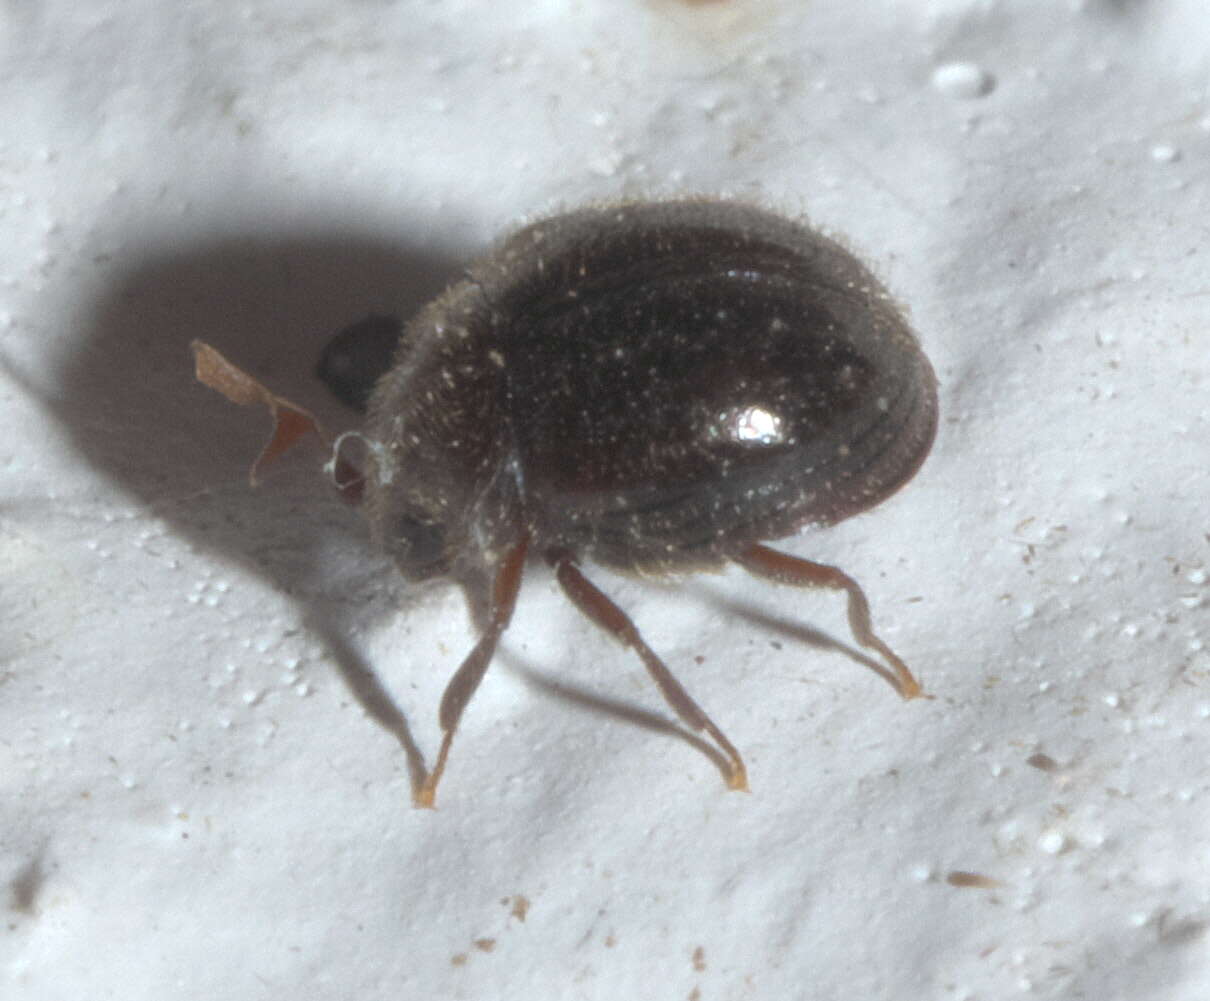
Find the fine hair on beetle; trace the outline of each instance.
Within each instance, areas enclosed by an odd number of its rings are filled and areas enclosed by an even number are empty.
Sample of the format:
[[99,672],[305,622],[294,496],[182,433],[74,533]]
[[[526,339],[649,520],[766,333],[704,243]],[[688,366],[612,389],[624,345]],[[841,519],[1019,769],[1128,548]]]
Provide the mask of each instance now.
[[874,632],[866,595],[842,570],[773,550],[763,543],[840,521],[880,503],[913,477],[931,447],[937,426],[937,379],[908,323],[882,285],[848,250],[807,226],[744,202],[690,198],[592,206],[534,222],[509,236],[407,324],[371,393],[348,390],[366,410],[362,503],[372,534],[408,579],[482,580],[486,612],[480,636],[445,688],[438,713],[443,737],[435,763],[414,793],[416,805],[432,807],[458,725],[511,619],[528,560],[544,560],[572,605],[640,658],[669,706],[689,728],[707,734],[724,754],[727,786],[746,790],[748,773],[740,753],[644,640],[631,618],[587,578],[584,563],[649,577],[737,566],[775,583],[845,592],[852,637],[881,657],[903,698],[922,694],[912,671]]

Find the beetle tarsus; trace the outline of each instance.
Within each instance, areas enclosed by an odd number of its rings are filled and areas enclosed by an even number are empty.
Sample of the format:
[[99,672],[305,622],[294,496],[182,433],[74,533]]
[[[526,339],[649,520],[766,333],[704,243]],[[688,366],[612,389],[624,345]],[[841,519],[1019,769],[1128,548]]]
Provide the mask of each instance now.
[[414,792],[413,803],[417,808],[432,809],[436,808],[435,800],[437,787],[444,772],[447,759],[453,736],[452,729],[444,735],[440,751],[435,766],[425,777],[419,788]]

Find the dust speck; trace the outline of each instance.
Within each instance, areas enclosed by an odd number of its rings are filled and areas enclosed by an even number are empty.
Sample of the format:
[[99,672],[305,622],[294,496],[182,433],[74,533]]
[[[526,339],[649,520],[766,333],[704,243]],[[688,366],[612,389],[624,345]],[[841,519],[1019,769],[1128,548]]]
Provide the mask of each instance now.
[[1027,764],[1039,770],[1047,772],[1053,772],[1059,769],[1058,763],[1048,755],[1044,753],[1035,753],[1026,759]]
[[1004,883],[982,874],[965,871],[950,871],[946,877],[946,881],[949,885],[960,888],[970,888],[993,889],[1003,887]]
[[518,894],[511,897],[507,897],[502,900],[503,904],[507,905],[511,904],[510,917],[514,918],[521,922],[525,922],[530,907],[530,903],[529,899],[522,895]]
[[40,860],[32,859],[22,866],[11,881],[9,886],[10,906],[14,911],[30,915],[35,913],[36,902],[45,879]]

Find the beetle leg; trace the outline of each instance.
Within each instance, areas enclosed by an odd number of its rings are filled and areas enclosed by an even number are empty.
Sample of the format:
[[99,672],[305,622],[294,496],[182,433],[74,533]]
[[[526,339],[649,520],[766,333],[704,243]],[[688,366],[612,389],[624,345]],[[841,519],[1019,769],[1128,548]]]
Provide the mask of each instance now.
[[547,559],[554,568],[558,582],[570,600],[588,618],[638,654],[669,705],[686,724],[696,731],[705,730],[715,741],[729,759],[730,769],[726,779],[728,787],[735,790],[748,791],[746,767],[738,751],[692,698],[663,662],[645,642],[631,619],[614,602],[587,579],[566,553],[557,552],[548,555]]
[[510,621],[521,583],[529,538],[526,533],[504,556],[498,567],[494,583],[489,623],[476,645],[460,666],[446,687],[439,709],[439,718],[443,739],[435,765],[413,796],[416,807],[434,807],[436,789],[444,771],[451,744],[462,714],[486,672],[500,638]]
[[828,588],[847,592],[849,622],[854,637],[860,644],[881,654],[892,668],[899,692],[903,698],[910,699],[923,695],[920,684],[903,661],[873,632],[868,600],[859,585],[851,578],[836,567],[817,563],[786,554],[759,544],[754,544],[732,559],[751,573],[779,583],[802,587]]

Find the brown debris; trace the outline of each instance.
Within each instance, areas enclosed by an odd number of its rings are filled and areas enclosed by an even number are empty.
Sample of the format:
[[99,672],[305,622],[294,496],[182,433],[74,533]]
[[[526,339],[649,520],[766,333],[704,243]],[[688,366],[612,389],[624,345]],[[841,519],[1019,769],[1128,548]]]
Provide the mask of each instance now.
[[1045,753],[1036,753],[1026,758],[1026,763],[1033,767],[1046,772],[1053,772],[1059,770],[1059,765],[1055,760]]
[[525,896],[517,894],[512,897],[512,906],[510,916],[515,918],[521,922],[525,922],[530,906],[530,901]]
[[972,888],[993,889],[1005,886],[1002,882],[982,874],[964,871],[951,871],[946,876],[946,881],[949,885],[960,888]]

